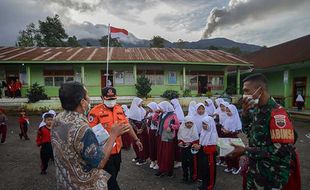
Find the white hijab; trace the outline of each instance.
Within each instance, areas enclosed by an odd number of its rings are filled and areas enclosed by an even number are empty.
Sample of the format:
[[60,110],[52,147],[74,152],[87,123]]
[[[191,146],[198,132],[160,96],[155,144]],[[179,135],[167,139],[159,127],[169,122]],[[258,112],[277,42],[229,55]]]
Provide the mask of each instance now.
[[[219,123],[222,125],[224,125],[224,123],[227,117],[228,117],[226,111],[227,110],[223,111],[222,111],[220,107],[220,111],[218,115],[219,115]],[[220,105],[224,105],[226,107],[230,106],[229,105],[229,103],[224,101],[220,103]]]
[[128,117],[129,111],[128,107],[129,106],[125,105],[120,106],[122,107],[123,111],[126,116],[127,117]]
[[158,105],[159,107],[164,113],[173,112],[175,111],[172,105],[167,101],[162,101],[164,102],[160,102]]
[[52,114],[54,119],[56,115],[56,112],[53,110],[49,110],[49,111],[44,113],[43,115],[42,113],[42,120],[40,124],[39,123],[39,128],[40,128],[46,125],[45,121],[44,123],[44,118],[46,114]]
[[303,98],[299,93],[296,99],[296,101],[300,102],[304,102],[304,99]]
[[[192,117],[191,116],[187,116],[184,118],[184,122],[181,125],[178,132],[178,140],[181,140],[186,143],[190,143],[199,139],[198,133],[194,122]],[[192,122],[193,124],[194,125],[190,128],[187,128],[184,124],[188,122]]]
[[184,121],[184,114],[181,106],[178,99],[172,99],[171,102],[175,110],[175,114],[176,114],[179,121],[182,122]]
[[205,107],[203,103],[198,103],[195,107],[195,115],[193,116],[194,120],[194,122],[196,126],[198,133],[199,134],[200,134],[202,127],[202,119],[208,115],[205,110],[205,113],[203,115],[199,115],[197,112],[198,108],[201,106]]
[[148,107],[154,112],[149,113],[148,116],[149,117],[154,115],[156,111],[158,111],[160,109],[157,103],[155,102],[149,102],[151,103],[147,104],[147,108]]
[[188,112],[188,116],[194,116],[196,112],[195,108],[197,103],[195,102],[197,101],[192,101],[189,103]]
[[213,101],[212,100],[208,98],[209,99],[207,99],[204,101],[208,103],[208,106],[205,106],[206,111],[208,115],[213,115],[215,111],[215,107]]
[[229,111],[230,110],[232,114],[232,116],[227,116],[226,121],[225,119],[224,125],[223,125],[226,130],[233,132],[237,131],[242,129],[242,125],[239,115],[238,111],[235,105],[230,104],[228,107]]
[[143,102],[143,100],[141,98],[135,97],[132,102],[128,113],[128,118],[133,119],[131,120],[142,121],[144,119],[146,112],[144,109],[144,108],[137,106]]
[[220,114],[221,111],[220,106],[221,103],[225,101],[221,98],[217,98],[215,101],[215,102],[217,106],[216,110],[215,110],[214,114]]
[[203,118],[202,121],[203,122],[206,124],[208,124],[208,127],[206,131],[203,127],[200,135],[199,144],[203,146],[212,145],[216,145],[217,143],[218,136],[215,123],[213,118],[209,116],[207,116]]

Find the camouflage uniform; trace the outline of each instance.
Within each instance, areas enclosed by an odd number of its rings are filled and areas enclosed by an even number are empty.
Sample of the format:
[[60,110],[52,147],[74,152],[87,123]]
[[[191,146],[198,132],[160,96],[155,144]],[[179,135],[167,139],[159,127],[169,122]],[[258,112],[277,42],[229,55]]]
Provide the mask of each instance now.
[[246,180],[246,190],[256,190],[260,189],[265,190],[278,189],[282,189],[284,185],[288,182],[290,171],[290,162],[292,154],[294,148],[292,144],[287,144],[273,143],[271,139],[270,128],[271,111],[277,107],[277,104],[273,98],[270,98],[267,104],[259,108],[256,108],[248,114],[248,116],[242,118],[243,127],[243,131],[247,136],[249,140],[249,145],[246,149],[245,155],[247,156],[249,160],[247,173]]

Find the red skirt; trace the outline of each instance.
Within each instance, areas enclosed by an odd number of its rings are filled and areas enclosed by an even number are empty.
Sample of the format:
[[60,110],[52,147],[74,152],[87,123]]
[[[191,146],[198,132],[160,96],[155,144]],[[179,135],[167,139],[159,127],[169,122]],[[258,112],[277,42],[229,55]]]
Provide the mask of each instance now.
[[[143,150],[141,151],[140,152],[138,146],[134,143],[133,142],[133,147],[136,154],[136,157],[139,159],[146,160],[149,156],[149,140],[147,128],[146,130],[145,128],[141,134],[138,134],[136,133],[137,136],[140,140],[143,146]],[[141,126],[137,126],[140,124],[136,124],[136,125],[139,129]]]
[[159,153],[157,158],[159,167],[159,172],[172,172],[174,167],[175,147],[175,142],[166,142],[160,141],[158,148],[158,153]]
[[125,133],[121,136],[122,140],[122,144],[124,149],[129,150],[131,146],[132,142],[132,138],[128,132],[126,133]]
[[150,160],[152,161],[156,161],[157,159],[157,143],[158,143],[157,141],[156,130],[149,130],[149,152]]
[[178,142],[177,138],[178,130],[176,130],[176,136],[174,141],[175,143],[175,161],[180,162],[181,162],[181,150],[179,146],[178,147]]

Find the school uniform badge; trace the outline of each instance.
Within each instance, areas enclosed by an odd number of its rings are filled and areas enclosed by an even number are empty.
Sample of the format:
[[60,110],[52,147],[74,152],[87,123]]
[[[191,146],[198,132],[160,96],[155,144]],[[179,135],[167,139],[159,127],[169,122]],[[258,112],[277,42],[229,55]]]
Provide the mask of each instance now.
[[274,115],[275,123],[278,128],[284,128],[286,125],[286,118],[285,120],[286,116],[284,115]]
[[269,125],[270,129],[270,133],[271,139],[273,143],[282,143],[293,144],[294,142],[294,130],[293,125],[286,111],[283,107],[276,107],[278,108],[274,108],[271,112],[271,116]]

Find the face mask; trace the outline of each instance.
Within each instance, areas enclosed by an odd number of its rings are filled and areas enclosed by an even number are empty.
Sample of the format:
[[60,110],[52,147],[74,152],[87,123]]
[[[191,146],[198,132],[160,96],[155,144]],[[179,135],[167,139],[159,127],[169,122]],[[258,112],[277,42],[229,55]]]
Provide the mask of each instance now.
[[243,95],[243,99],[247,98],[248,99],[250,100],[249,104],[257,105],[259,102],[259,98],[261,97],[261,93],[256,99],[253,99],[253,97],[258,91],[261,87],[260,87],[251,95]]
[[88,105],[85,111],[84,110],[84,115],[87,116],[88,116],[88,114],[91,108],[91,104],[89,103],[85,100],[86,101]]
[[113,108],[116,104],[116,100],[104,100],[104,104],[109,108]]

